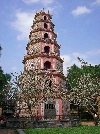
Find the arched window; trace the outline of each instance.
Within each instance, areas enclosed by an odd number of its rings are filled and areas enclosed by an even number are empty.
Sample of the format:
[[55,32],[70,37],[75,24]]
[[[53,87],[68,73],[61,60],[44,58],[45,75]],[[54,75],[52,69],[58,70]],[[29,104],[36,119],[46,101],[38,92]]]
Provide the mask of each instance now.
[[46,20],[46,16],[44,16],[44,20]]
[[50,47],[49,46],[45,46],[44,48],[44,52],[47,53],[49,53]]
[[44,28],[48,29],[47,28],[47,24],[45,23],[44,23]]
[[50,69],[51,65],[51,62],[47,61],[44,63],[44,68],[45,70]]
[[46,32],[44,35],[44,39],[48,38],[48,34]]

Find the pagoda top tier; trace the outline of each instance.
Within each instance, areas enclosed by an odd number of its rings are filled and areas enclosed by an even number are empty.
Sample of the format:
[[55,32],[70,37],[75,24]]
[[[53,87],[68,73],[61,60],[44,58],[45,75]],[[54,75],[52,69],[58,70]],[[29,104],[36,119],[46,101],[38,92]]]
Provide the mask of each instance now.
[[40,16],[48,16],[49,19],[52,19],[52,15],[49,14],[49,9],[48,12],[44,12],[44,9],[39,12],[36,12],[36,14],[34,18],[36,21],[39,17],[40,19]]

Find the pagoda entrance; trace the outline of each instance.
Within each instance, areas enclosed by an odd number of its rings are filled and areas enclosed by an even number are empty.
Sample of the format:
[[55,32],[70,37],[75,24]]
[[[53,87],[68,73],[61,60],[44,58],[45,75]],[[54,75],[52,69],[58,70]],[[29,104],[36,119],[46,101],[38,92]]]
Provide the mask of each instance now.
[[56,117],[56,113],[55,102],[47,102],[49,103],[45,104],[44,111],[44,119],[55,119]]

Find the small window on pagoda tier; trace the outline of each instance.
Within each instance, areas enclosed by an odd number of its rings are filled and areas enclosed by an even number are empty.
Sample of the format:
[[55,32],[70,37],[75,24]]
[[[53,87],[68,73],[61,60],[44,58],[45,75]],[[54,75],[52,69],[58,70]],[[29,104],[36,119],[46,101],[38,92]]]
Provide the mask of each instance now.
[[44,18],[45,21],[47,19],[45,15]]
[[44,68],[45,70],[50,69],[51,65],[51,62],[47,61],[44,63]]
[[44,48],[44,52],[47,53],[49,53],[50,47],[49,46],[45,46]]
[[47,24],[45,23],[44,23],[44,28],[48,29],[47,28]]
[[46,32],[44,35],[44,39],[47,39],[48,38],[48,34]]

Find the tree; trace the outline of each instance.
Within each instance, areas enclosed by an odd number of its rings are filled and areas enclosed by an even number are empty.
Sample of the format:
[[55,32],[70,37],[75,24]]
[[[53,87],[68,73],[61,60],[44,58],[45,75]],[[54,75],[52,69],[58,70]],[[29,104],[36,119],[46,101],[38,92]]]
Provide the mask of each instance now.
[[71,88],[75,87],[77,79],[79,78],[82,73],[82,72],[81,68],[80,68],[74,64],[74,65],[67,69],[69,70],[67,70],[68,74],[67,75],[66,86],[69,91],[71,90]]
[[90,63],[89,65],[87,61],[86,63],[83,59],[81,59],[78,57],[79,63],[80,61],[81,65],[82,74],[86,73],[85,74],[91,73],[89,74],[91,74],[91,78],[92,77],[98,76],[96,77],[100,78],[100,64],[98,65],[92,66]]
[[[0,65],[0,106],[2,106],[3,110],[5,106],[5,108],[10,106],[8,105],[11,103],[12,105],[12,101],[14,105],[15,102],[15,90],[16,86],[13,85],[16,83],[12,82],[11,81],[11,74],[5,73],[7,74],[4,73],[1,67]],[[2,48],[0,44],[0,58],[1,56],[1,52]]]
[[79,67],[76,65],[75,64],[70,67],[68,67],[67,73],[68,71],[67,76],[66,85],[68,90],[69,90],[70,92],[71,88],[75,87],[78,77],[79,79],[81,75],[88,74],[88,73],[91,74],[91,77],[96,77],[96,75],[99,79],[100,77],[100,64],[98,65],[93,66],[90,64],[89,64],[82,59],[81,60],[78,56],[78,61],[81,63],[81,67]]
[[[7,84],[11,79],[11,75],[6,73],[5,75],[0,65],[0,105],[3,105],[3,101],[4,97],[3,91],[5,88],[5,87]],[[0,55],[1,57],[1,52],[2,48],[0,44]]]
[[11,79],[10,81],[11,75],[6,74],[5,76],[6,76],[8,80],[4,87],[2,91],[2,96],[4,96],[0,99],[2,100],[1,103],[2,101],[2,106],[3,110],[7,111],[4,113],[7,115],[6,113],[8,113],[8,111],[10,111],[14,113],[15,111],[16,96],[16,92],[18,92],[18,87],[15,81],[11,81]]
[[[6,73],[5,75],[0,65],[0,90],[3,90],[4,86],[8,83],[6,82],[11,80],[11,75]],[[1,56],[1,52],[2,48],[0,44],[0,58]]]
[[[33,70],[25,71],[19,75],[18,81],[18,85],[20,89],[20,91],[17,95],[19,102],[18,100],[16,109],[17,113],[15,113],[19,115],[20,112],[22,108],[22,103],[25,102],[26,106],[29,111],[28,112],[32,117],[32,107],[36,107],[42,103],[46,103],[48,101],[53,101],[55,98],[68,99],[67,93],[66,89],[64,89],[66,87],[61,87],[61,85],[59,84],[54,84],[56,83],[52,81],[52,76],[50,76],[50,73],[46,71],[44,73],[40,70],[36,69],[37,70]],[[56,90],[58,89],[62,89],[63,90]]]
[[83,74],[85,75],[81,75],[81,77],[77,80],[76,85],[73,89],[72,87],[71,96],[71,101],[73,101],[75,105],[86,107],[86,108],[93,117],[96,117],[93,115],[98,114],[98,110],[97,106],[98,108],[97,98],[100,94],[100,85],[98,77],[92,78],[90,74]]
[[[70,86],[71,102],[72,102],[76,105],[84,107],[89,110],[87,111],[94,117],[95,114],[98,114],[98,104],[96,100],[97,100],[97,98],[100,94],[100,65],[94,66],[88,65],[88,63],[83,60],[81,60],[78,56],[78,59],[81,63],[81,68],[80,68],[78,72],[78,70],[74,68],[75,69],[70,68],[73,69],[68,71],[71,73],[68,74],[68,78],[66,78],[70,81],[69,84],[70,82]],[[72,77],[73,77],[73,72],[74,70],[75,75],[73,79],[68,79]]]

